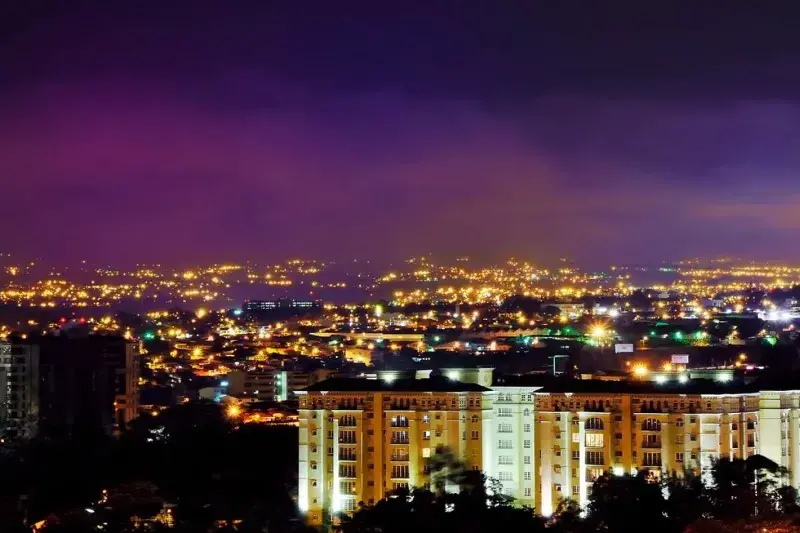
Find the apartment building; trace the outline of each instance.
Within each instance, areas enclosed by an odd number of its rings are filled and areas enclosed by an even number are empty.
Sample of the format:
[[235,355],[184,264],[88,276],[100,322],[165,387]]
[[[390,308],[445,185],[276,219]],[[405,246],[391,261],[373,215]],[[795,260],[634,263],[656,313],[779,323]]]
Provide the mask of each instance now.
[[567,497],[586,505],[595,479],[607,471],[617,475],[645,470],[652,476],[681,475],[686,471],[704,474],[717,457],[742,458],[760,454],[791,470],[789,482],[800,486],[800,391],[784,387],[693,379],[667,382],[615,381],[543,381],[539,378],[496,378],[491,388],[454,379],[474,380],[475,373],[445,370],[440,377],[366,380],[337,379],[320,382],[300,394],[300,504],[312,524],[320,524],[324,513],[351,512],[362,502],[375,502],[395,488],[429,484],[424,460],[446,446],[470,467],[479,469],[501,482],[504,493],[548,516],[554,511],[560,499]]
[[0,432],[3,437],[30,437],[36,434],[39,412],[39,350],[37,346],[13,346],[9,344],[0,344]]
[[359,502],[374,503],[398,488],[430,485],[430,475],[426,460],[439,451],[447,449],[470,468],[483,471],[483,458],[492,456],[491,447],[493,440],[483,436],[491,433],[490,424],[493,392],[489,388],[434,375],[426,379],[356,379],[334,378],[315,384],[300,392],[299,417],[299,477],[298,502],[310,524],[320,525],[326,517],[355,510]]

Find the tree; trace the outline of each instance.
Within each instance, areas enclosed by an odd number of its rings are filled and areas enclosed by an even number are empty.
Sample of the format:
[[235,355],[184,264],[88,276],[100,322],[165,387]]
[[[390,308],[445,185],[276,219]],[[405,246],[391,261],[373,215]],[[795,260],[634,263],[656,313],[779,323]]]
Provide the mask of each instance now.
[[662,484],[643,470],[634,476],[630,475],[616,476],[606,473],[595,481],[589,498],[587,524],[594,530],[612,533],[639,533],[645,527],[651,532],[669,531],[666,516],[666,503],[662,490]]
[[[779,485],[780,480],[787,472],[774,462],[759,454],[745,459],[721,459],[714,462],[711,470],[712,482],[710,494],[714,518],[725,520],[740,520],[751,516],[770,515],[779,512],[781,504]],[[786,501],[787,506],[791,503]]]
[[481,484],[457,493],[446,493],[439,495],[421,488],[399,490],[372,506],[363,506],[351,517],[345,517],[342,526],[343,533],[407,533],[411,531],[418,533],[479,533],[491,531],[528,531],[532,533],[544,530],[544,521],[528,508],[513,507],[508,499],[497,499],[487,498],[487,491]]
[[708,516],[711,510],[711,503],[709,499],[708,491],[700,477],[689,472],[685,472],[683,477],[672,476],[664,483],[667,490],[666,510],[669,520],[674,531],[683,531],[687,525],[693,523],[703,517]]

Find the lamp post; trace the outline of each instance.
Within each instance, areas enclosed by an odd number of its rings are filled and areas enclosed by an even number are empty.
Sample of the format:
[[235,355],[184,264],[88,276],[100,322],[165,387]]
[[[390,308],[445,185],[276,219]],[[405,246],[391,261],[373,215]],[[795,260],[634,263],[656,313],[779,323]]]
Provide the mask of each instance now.
[[553,375],[555,378],[556,374],[556,363],[557,359],[564,358],[569,358],[569,355],[555,355],[548,357],[553,360]]

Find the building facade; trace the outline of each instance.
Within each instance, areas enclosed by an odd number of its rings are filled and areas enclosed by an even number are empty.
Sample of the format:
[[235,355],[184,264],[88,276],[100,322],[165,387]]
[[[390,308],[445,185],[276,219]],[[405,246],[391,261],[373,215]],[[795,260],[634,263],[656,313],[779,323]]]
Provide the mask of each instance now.
[[427,459],[446,449],[471,469],[483,470],[483,459],[491,455],[490,450],[484,448],[492,442],[483,438],[488,429],[483,422],[491,419],[491,391],[479,385],[459,382],[442,377],[418,380],[404,379],[391,381],[358,379],[330,379],[312,386],[300,393],[299,424],[299,479],[298,502],[311,524],[320,525],[328,516],[354,511],[360,502],[375,503],[393,490],[431,484]]
[[139,405],[138,383],[139,373],[138,350],[135,344],[121,337],[84,335],[80,336],[61,335],[39,337],[23,343],[0,345],[0,431],[11,438],[37,436],[66,437],[84,434],[112,434],[120,431],[138,415]]
[[39,351],[37,346],[25,346],[6,344],[0,344],[0,431],[5,438],[30,437],[36,434],[39,412]]
[[547,517],[564,497],[586,505],[595,479],[607,471],[617,475],[645,470],[654,477],[692,473],[705,474],[715,458],[745,458],[759,453],[790,470],[789,483],[800,487],[800,392],[702,380],[669,384],[595,381],[575,381],[544,385],[525,384],[524,380],[498,382],[489,388],[444,377],[427,379],[367,380],[334,379],[319,383],[300,394],[300,473],[299,504],[311,524],[320,524],[327,513],[352,512],[360,502],[375,502],[395,488],[430,484],[426,459],[445,447],[470,468],[479,469],[500,482],[503,492]]

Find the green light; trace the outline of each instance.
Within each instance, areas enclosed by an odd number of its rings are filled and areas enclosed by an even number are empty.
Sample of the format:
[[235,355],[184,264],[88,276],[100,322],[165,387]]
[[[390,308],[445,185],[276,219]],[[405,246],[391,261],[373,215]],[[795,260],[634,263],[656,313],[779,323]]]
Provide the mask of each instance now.
[[695,332],[695,338],[698,339],[703,339],[705,336],[706,335],[704,331],[699,331]]
[[674,334],[675,339],[681,340],[683,337],[683,336],[682,332],[678,331],[677,330]]
[[434,336],[434,342],[440,342],[440,337],[438,336]]
[[767,336],[766,338],[765,336],[765,341],[772,346],[774,346],[777,344],[778,340],[776,337],[772,336]]
[[152,340],[155,338],[155,334],[153,332],[149,331],[148,331],[144,333],[143,338],[146,340]]
[[651,329],[650,334],[651,337],[656,336],[656,333],[653,329],[652,331]]

